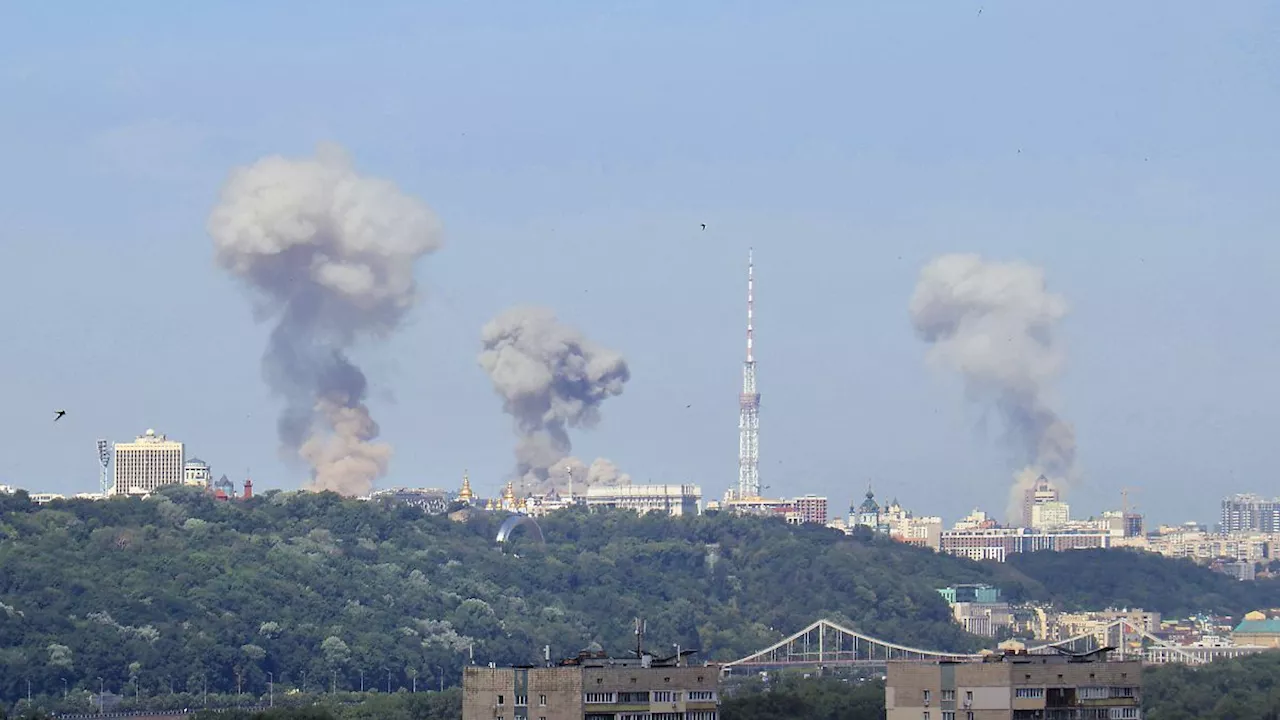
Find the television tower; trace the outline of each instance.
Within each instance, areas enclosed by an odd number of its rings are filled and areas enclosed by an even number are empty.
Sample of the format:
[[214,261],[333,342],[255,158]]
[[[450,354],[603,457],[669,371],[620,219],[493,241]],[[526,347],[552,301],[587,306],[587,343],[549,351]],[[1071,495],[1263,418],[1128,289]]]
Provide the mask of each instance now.
[[109,442],[104,439],[99,439],[96,444],[98,453],[100,468],[100,492],[105,497],[111,488],[108,471],[112,457],[112,448]]
[[736,496],[739,499],[760,497],[760,484],[758,472],[758,442],[760,394],[757,390],[753,342],[753,313],[754,299],[753,254],[749,248],[748,264],[746,356],[743,368],[743,385],[740,397],[740,421],[739,478]]

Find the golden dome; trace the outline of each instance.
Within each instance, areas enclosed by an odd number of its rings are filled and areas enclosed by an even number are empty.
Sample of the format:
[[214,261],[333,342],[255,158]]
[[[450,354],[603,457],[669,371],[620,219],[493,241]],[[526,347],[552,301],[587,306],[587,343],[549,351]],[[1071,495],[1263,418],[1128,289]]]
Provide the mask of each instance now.
[[513,481],[509,481],[506,486],[503,492],[503,500],[508,501],[515,501],[515,495],[513,485]]
[[460,500],[469,502],[473,497],[473,492],[470,485],[467,471],[465,469],[464,472],[463,481],[461,489],[458,494],[458,499]]

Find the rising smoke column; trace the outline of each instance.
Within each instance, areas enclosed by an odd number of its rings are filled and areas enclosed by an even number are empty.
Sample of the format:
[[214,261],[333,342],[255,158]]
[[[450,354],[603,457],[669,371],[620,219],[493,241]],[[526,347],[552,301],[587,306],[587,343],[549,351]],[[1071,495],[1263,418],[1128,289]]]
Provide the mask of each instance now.
[[1015,474],[1008,519],[1020,518],[1023,493],[1043,474],[1060,486],[1073,479],[1076,450],[1074,431],[1053,406],[1050,390],[1064,366],[1064,351],[1056,336],[1056,325],[1068,312],[1064,298],[1047,291],[1042,269],[1019,262],[989,262],[976,255],[955,254],[938,257],[923,269],[909,306],[913,325],[920,338],[930,344],[929,361],[961,373],[969,398],[997,410],[1012,446],[1020,453],[1025,467]]
[[570,457],[571,445],[568,428],[592,428],[600,421],[600,406],[606,398],[621,394],[631,374],[621,354],[592,343],[574,329],[558,321],[551,310],[534,307],[514,307],[501,313],[482,328],[482,351],[477,359],[504,403],[504,410],[513,417],[519,438],[516,448],[517,470],[525,489],[531,492],[567,491],[570,466],[574,484],[620,482],[624,477],[611,462],[600,458],[588,469],[580,460]]
[[264,377],[273,390],[287,402],[278,423],[279,438],[288,455],[304,459],[312,468],[310,489],[364,495],[386,471],[392,447],[375,441],[380,431],[364,402],[367,379],[346,353],[362,339],[382,339],[396,329],[413,304],[417,292],[412,270],[416,260],[440,247],[439,221],[423,203],[402,193],[392,182],[358,175],[340,147],[320,146],[316,159],[294,159],[272,156],[232,172],[208,221],[218,264],[246,284],[254,294],[258,319],[275,321],[263,360]]

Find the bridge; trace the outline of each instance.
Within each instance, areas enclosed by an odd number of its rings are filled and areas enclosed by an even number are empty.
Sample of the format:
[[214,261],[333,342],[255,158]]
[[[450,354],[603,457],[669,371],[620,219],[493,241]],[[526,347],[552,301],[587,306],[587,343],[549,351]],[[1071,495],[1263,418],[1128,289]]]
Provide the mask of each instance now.
[[[947,661],[958,662],[980,660],[984,655],[919,649],[872,637],[826,619],[820,619],[802,630],[756,653],[722,665],[723,672],[796,669],[855,668],[879,668],[891,661],[919,662],[924,663]],[[1114,648],[1112,656],[1118,659],[1139,659],[1154,664],[1175,662],[1193,665],[1264,651],[1263,647],[1216,644],[1178,645],[1159,638],[1124,619],[1118,619],[1096,631],[1049,643],[1028,647],[1028,654],[1084,653],[1104,647]]]

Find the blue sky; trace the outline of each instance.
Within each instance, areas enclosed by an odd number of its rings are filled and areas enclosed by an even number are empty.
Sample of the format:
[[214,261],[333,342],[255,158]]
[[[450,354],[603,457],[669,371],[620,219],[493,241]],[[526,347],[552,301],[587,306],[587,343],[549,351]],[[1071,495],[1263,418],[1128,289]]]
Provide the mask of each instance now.
[[607,401],[599,429],[575,435],[575,455],[611,457],[639,481],[696,482],[714,497],[735,481],[746,247],[756,247],[762,478],[775,494],[823,493],[844,507],[867,486],[949,521],[976,505],[1000,511],[1015,462],[963,401],[956,379],[929,372],[905,311],[919,269],[936,254],[959,251],[1038,263],[1072,308],[1063,328],[1070,360],[1059,388],[1062,412],[1077,428],[1083,483],[1069,496],[1078,515],[1118,505],[1122,485],[1155,521],[1214,520],[1219,497],[1234,490],[1280,494],[1273,449],[1280,419],[1277,219],[1280,9],[1263,2],[1022,3],[672,2],[420,3],[385,1],[358,8],[349,3],[7,3],[0,11],[0,388],[0,481],[67,493],[96,486],[95,438],[123,440],[154,426],[236,479],[251,468],[257,487],[297,487],[303,476],[279,460],[273,426],[278,407],[259,376],[267,327],[254,324],[246,294],[215,267],[204,221],[229,170],[266,154],[306,155],[323,139],[346,145],[362,171],[392,179],[436,209],[446,230],[446,247],[418,268],[425,298],[397,337],[356,353],[371,377],[373,411],[396,452],[386,484],[454,486],[465,466],[482,492],[496,489],[512,467],[510,425],[476,361],[480,325],[512,303],[542,304],[628,358],[634,375],[623,396]]

